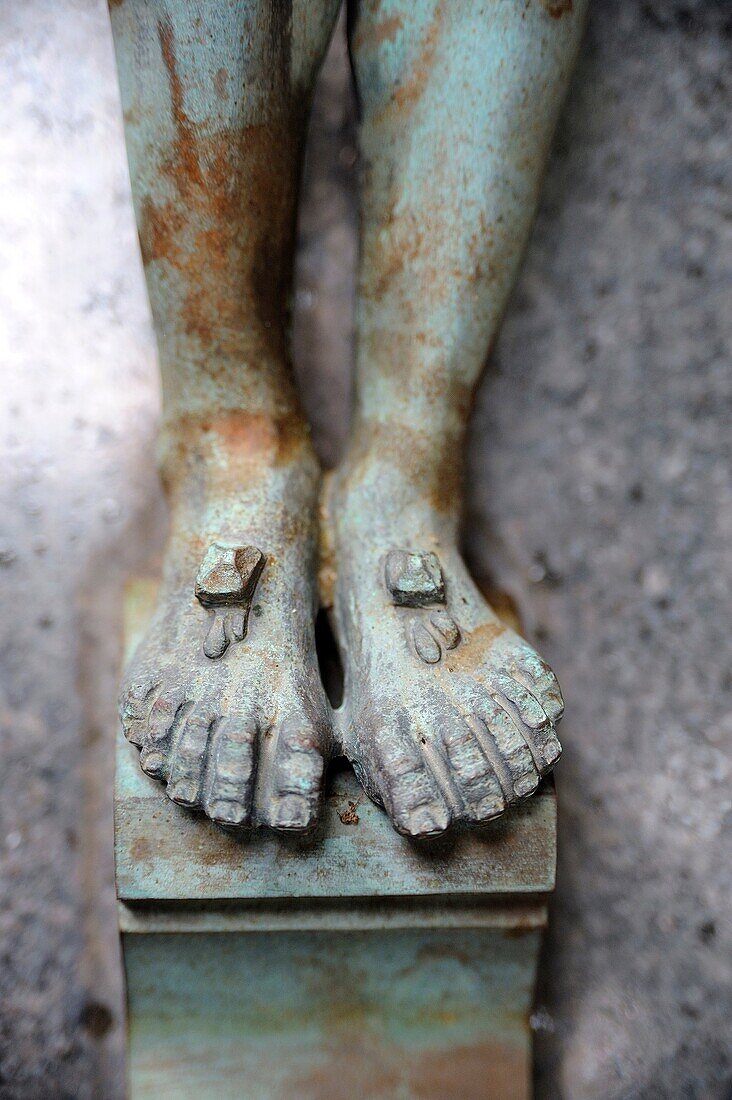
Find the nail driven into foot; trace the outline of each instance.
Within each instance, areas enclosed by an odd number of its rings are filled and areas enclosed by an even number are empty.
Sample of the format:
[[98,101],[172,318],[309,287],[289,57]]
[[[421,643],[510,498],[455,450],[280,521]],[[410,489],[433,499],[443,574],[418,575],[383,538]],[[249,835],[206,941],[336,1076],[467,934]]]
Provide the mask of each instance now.
[[440,562],[436,554],[432,552],[393,550],[387,556],[385,566],[385,583],[393,604],[401,608],[419,610],[434,608],[427,621],[423,623],[416,615],[408,634],[413,648],[419,658],[426,664],[438,664],[443,656],[443,648],[453,649],[460,643],[461,633],[456,622],[445,608],[446,596],[444,576]]
[[393,550],[387,555],[385,567],[385,582],[393,603],[398,606],[414,608],[443,604],[445,600],[445,591],[444,580],[440,563],[436,555],[431,552],[416,552],[401,550]]
[[243,640],[246,635],[249,613],[254,592],[266,561],[265,555],[254,546],[232,546],[215,541],[208,549],[199,570],[195,585],[195,596],[203,607],[213,611],[213,616],[203,647],[205,655],[213,660],[222,657],[232,642]]

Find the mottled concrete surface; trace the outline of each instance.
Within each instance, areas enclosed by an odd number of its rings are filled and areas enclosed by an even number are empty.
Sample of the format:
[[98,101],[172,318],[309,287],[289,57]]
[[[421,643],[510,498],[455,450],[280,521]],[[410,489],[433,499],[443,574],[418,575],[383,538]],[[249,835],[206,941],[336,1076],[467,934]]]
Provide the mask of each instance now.
[[[730,6],[722,0],[596,0],[578,74],[561,124],[537,229],[479,404],[472,440],[467,541],[474,569],[513,595],[532,634],[560,674],[569,703],[558,783],[561,802],[561,872],[536,1013],[539,1097],[728,1097],[730,1093],[730,844],[730,650],[732,487],[730,476]],[[0,1095],[10,1098],[122,1096],[122,1010],[111,879],[111,741],[123,580],[156,562],[165,526],[153,461],[158,392],[154,354],[130,207],[106,10],[95,0],[31,0],[0,6],[0,360],[3,374],[0,683]],[[334,460],[346,430],[354,226],[354,139],[343,48],[334,50],[319,97],[302,230],[295,333],[299,368],[322,454]]]

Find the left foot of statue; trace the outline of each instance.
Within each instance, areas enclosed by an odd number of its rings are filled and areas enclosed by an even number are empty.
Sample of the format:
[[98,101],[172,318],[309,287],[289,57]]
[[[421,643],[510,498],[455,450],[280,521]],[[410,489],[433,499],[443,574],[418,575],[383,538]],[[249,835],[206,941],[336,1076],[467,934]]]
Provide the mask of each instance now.
[[564,709],[557,678],[529,644],[497,618],[471,578],[457,548],[457,502],[416,487],[401,468],[367,455],[336,474],[326,494],[327,554],[331,564],[334,621],[345,669],[345,696],[340,718],[345,751],[370,796],[385,807],[397,831],[415,839],[439,835],[453,824],[483,825],[535,791],[541,777],[558,761],[561,751],[554,728]]

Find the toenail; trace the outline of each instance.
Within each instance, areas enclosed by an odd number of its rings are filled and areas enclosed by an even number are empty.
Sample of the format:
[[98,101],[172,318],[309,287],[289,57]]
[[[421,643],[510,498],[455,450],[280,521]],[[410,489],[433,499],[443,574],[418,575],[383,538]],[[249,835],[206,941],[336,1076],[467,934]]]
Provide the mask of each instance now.
[[303,829],[308,827],[311,821],[310,805],[305,798],[295,795],[282,798],[271,816],[272,827],[278,829]]
[[208,811],[209,815],[216,823],[236,826],[240,826],[245,822],[246,816],[246,809],[241,803],[233,801],[219,801],[210,806]]
[[171,800],[182,805],[192,805],[197,801],[198,789],[194,784],[184,781],[180,781],[168,789],[168,793]]
[[447,829],[449,822],[448,811],[437,808],[421,807],[412,813],[407,822],[407,830],[410,835],[416,838],[438,835]]
[[498,802],[494,799],[488,798],[481,801],[477,806],[475,810],[475,821],[486,822],[502,815],[505,810],[505,805],[502,801]]
[[536,790],[539,781],[538,776],[534,776],[528,775],[517,781],[514,785],[514,792],[517,798],[524,798]]
[[562,749],[558,740],[556,740],[547,746],[546,753],[545,754],[548,766],[553,766],[560,758],[562,753]]
[[158,778],[162,770],[164,763],[164,758],[161,752],[153,751],[146,754],[141,755],[140,762],[141,767],[144,772],[153,778]]

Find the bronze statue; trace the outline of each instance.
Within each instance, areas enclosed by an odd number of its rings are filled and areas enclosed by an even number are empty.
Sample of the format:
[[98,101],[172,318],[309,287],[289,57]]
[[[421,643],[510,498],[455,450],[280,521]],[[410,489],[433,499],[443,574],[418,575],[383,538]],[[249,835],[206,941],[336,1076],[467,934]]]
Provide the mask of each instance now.
[[[551,137],[579,43],[585,0],[359,0],[349,5],[349,39],[360,110],[361,238],[357,312],[356,404],[351,440],[342,465],[323,479],[294,388],[289,360],[287,323],[299,176],[314,81],[333,28],[340,0],[113,0],[111,8],[137,221],[164,382],[161,469],[170,503],[172,526],[157,610],[126,674],[121,701],[122,723],[148,774],[165,782],[170,798],[232,828],[264,824],[281,831],[307,831],[316,821],[328,759],[345,752],[370,796],[384,806],[398,832],[417,838],[439,835],[456,823],[479,827],[533,792],[561,755],[555,729],[564,707],[555,675],[530,646],[499,620],[470,577],[458,549],[463,442],[471,405],[528,237]],[[333,714],[321,683],[315,649],[314,619],[320,606],[329,607],[345,671],[344,705]]]

